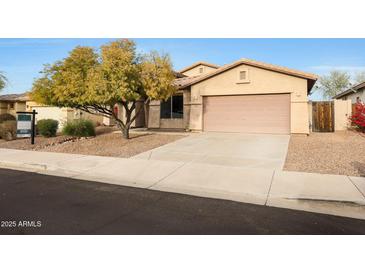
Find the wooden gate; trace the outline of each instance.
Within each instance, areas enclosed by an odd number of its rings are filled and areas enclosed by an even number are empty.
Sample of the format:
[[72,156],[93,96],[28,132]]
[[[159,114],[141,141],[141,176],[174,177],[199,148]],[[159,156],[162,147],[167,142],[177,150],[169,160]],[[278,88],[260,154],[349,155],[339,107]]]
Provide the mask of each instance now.
[[312,102],[312,131],[315,132],[333,132],[334,130],[334,106],[333,102],[329,101],[322,101],[320,102]]

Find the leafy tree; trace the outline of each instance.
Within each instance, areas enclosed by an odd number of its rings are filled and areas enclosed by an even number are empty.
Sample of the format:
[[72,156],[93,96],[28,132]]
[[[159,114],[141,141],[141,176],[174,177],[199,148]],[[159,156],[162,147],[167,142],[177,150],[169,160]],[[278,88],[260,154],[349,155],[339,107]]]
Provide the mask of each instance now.
[[[128,40],[118,40],[102,46],[99,52],[89,47],[77,47],[70,53],[68,57],[51,65],[46,65],[41,77],[34,82],[31,95],[33,100],[48,105],[76,108],[90,113],[104,116],[115,120],[124,137],[128,139],[130,126],[139,114],[140,109],[136,110],[137,101],[143,100],[145,107],[149,104],[150,100],[165,100],[177,90],[173,84],[174,76],[170,59],[167,55],[159,55],[155,51],[143,56],[136,54],[135,42]],[[114,113],[113,108],[116,103],[121,104],[125,110],[125,121]]]
[[322,76],[319,78],[318,85],[315,87],[319,90],[323,92],[324,97],[329,99],[351,86],[350,79],[350,75],[346,72],[335,70],[333,70],[327,75]]
[[0,72],[0,91],[4,89],[7,84],[8,80],[7,82],[7,79],[1,71]]
[[358,84],[364,82],[365,82],[365,71],[361,71],[363,72],[359,72],[356,74],[354,80],[355,78],[355,83]]

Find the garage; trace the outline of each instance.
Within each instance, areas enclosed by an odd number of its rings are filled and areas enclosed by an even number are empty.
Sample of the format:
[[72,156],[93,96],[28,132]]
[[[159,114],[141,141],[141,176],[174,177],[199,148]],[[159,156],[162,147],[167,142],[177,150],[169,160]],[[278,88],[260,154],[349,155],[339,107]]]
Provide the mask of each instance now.
[[243,95],[221,96],[203,96],[203,127],[204,131],[219,132],[231,132],[254,133],[290,134],[290,94],[258,94],[256,95]]

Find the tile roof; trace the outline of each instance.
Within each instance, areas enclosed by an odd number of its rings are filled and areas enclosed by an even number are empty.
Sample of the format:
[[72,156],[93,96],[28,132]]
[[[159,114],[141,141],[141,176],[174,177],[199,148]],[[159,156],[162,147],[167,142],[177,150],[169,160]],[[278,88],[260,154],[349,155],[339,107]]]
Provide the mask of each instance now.
[[198,78],[203,77],[199,75],[200,76],[194,76],[188,77],[178,78],[174,80],[174,84],[179,90],[182,86],[183,87],[189,86],[189,84],[196,80]]
[[202,65],[218,69],[219,67],[220,66],[213,64],[202,61],[199,61],[179,71],[180,73],[184,73],[184,72],[189,70],[197,66]]
[[186,84],[181,85],[180,88],[182,89],[194,84],[198,83],[204,80],[212,77],[237,66],[244,64],[265,69],[282,73],[302,78],[306,79],[311,81],[308,87],[309,91],[312,88],[315,82],[318,78],[318,76],[314,74],[303,72],[298,70],[290,69],[286,67],[279,66],[270,64],[249,59],[241,59],[233,63],[225,65],[212,72],[205,74],[190,81],[187,81]]
[[177,79],[178,78],[187,77],[185,75],[179,72],[175,71],[173,71],[173,73]]
[[10,94],[0,95],[0,101],[5,101],[20,102],[24,102],[29,100],[29,96],[28,93],[24,93],[20,94]]

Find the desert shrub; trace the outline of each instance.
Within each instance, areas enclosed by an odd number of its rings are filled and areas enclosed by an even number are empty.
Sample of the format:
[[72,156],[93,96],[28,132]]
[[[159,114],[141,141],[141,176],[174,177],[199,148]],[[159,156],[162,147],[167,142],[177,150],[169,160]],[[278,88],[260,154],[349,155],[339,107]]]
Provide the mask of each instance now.
[[350,118],[350,119],[355,126],[360,130],[365,132],[365,105],[361,103],[357,103],[355,107],[355,111]]
[[45,137],[52,137],[56,136],[58,125],[59,124],[57,120],[49,119],[42,119],[37,122],[37,129],[39,134]]
[[16,139],[16,127],[17,129],[16,121],[8,120],[9,121],[4,121],[1,123],[0,124],[0,138],[4,139],[4,140],[8,141]]
[[96,135],[95,131],[95,127],[94,123],[90,120],[89,120],[79,119],[81,120],[76,120],[69,122],[66,123],[63,128],[63,134],[66,135],[72,136],[83,137],[95,136]]
[[10,114],[6,113],[2,114],[0,114],[0,123],[4,122],[5,121],[16,121],[16,117]]

